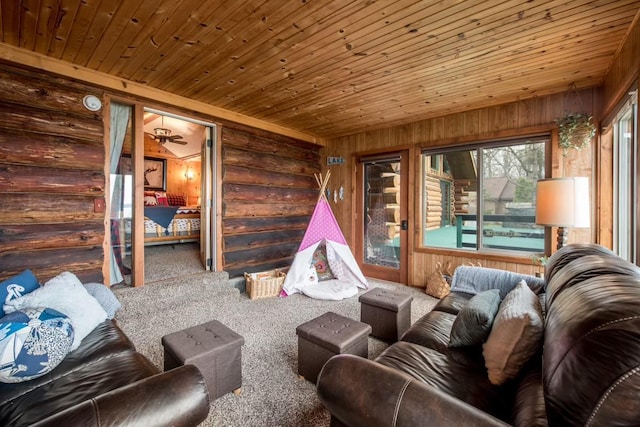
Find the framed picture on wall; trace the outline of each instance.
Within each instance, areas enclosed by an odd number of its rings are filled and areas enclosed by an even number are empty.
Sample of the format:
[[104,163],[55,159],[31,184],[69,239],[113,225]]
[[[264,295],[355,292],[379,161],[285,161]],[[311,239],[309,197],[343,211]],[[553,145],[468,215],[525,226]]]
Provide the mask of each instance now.
[[[167,167],[167,163],[166,159],[150,157],[144,157],[144,190],[151,190],[166,191]],[[129,154],[123,154],[120,159],[117,173],[125,175],[132,175],[132,160]]]
[[166,159],[149,157],[144,157],[144,188],[147,190],[155,190],[166,191],[167,168],[167,163]]

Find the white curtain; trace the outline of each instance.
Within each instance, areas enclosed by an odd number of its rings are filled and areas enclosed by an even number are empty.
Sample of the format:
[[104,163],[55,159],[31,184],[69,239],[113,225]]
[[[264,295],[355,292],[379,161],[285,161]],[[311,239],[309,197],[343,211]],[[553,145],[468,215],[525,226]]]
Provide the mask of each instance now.
[[[111,177],[110,182],[112,183],[110,196],[111,204],[111,220],[119,220],[120,216],[119,213],[122,209],[122,181],[119,176],[115,176],[121,156],[124,139],[128,125],[131,110],[130,106],[115,103],[111,103],[110,110],[110,167]],[[113,251],[112,245],[110,245],[110,285],[122,282],[123,277]]]

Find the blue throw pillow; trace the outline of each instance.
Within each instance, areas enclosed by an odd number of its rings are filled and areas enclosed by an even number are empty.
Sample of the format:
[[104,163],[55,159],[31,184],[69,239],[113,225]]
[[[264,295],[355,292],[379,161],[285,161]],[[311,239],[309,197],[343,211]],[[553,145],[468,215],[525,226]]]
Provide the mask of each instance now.
[[48,308],[28,308],[13,312],[0,319],[0,382],[9,383],[16,383],[30,380],[46,374],[55,368],[67,356],[73,342],[74,334],[71,322],[67,316],[55,310]]
[[38,281],[34,274],[29,270],[25,270],[25,271],[4,281],[0,282],[0,307],[0,317],[5,315],[2,305],[8,303],[8,302],[31,292],[39,287]]

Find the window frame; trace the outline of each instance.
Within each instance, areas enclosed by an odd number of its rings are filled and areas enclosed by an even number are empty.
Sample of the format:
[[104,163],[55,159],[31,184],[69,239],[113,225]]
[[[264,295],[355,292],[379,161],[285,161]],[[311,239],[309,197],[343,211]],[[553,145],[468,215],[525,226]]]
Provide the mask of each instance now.
[[[538,133],[526,134],[503,138],[481,139],[460,144],[432,147],[423,147],[419,152],[419,158],[418,179],[420,184],[416,186],[418,192],[416,200],[419,207],[418,218],[424,218],[427,212],[427,199],[425,195],[426,156],[435,156],[453,152],[466,151],[477,151],[477,190],[482,186],[484,178],[482,177],[483,159],[482,150],[513,145],[520,145],[532,143],[544,143],[544,178],[550,178],[552,170],[550,162],[552,154],[551,150],[552,134],[549,130]],[[502,260],[530,260],[535,257],[546,254],[550,245],[550,236],[546,229],[544,233],[544,249],[540,252],[533,252],[504,249],[486,248],[482,246],[483,215],[478,215],[476,229],[476,248],[451,248],[425,245],[422,237],[425,229],[426,222],[420,219],[418,234],[421,238],[416,238],[415,250],[419,252],[459,256],[470,258],[478,258]],[[481,213],[484,203],[484,198],[478,196],[476,211]]]
[[[611,122],[611,126],[613,130],[612,142],[613,172],[613,186],[612,190],[613,204],[612,244],[615,253],[633,263],[640,266],[640,236],[635,232],[640,221],[640,215],[638,201],[640,162],[638,111],[637,89],[633,89],[617,110]],[[631,139],[629,146],[621,145],[620,136],[620,124],[625,120],[629,120],[631,125],[630,133]],[[622,162],[620,158],[626,158],[629,162]],[[622,218],[623,211],[627,215]],[[625,225],[628,229],[622,230]],[[624,173],[624,177],[620,176]]]

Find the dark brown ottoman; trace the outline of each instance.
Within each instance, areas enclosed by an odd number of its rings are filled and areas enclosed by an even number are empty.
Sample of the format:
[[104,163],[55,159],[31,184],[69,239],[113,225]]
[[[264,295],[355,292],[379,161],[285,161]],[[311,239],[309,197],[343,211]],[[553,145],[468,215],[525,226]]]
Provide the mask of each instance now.
[[244,338],[221,323],[215,320],[161,337],[164,349],[164,370],[167,371],[176,367],[188,364],[195,365],[201,372],[206,382],[211,400],[216,399],[232,391],[236,394],[240,394],[242,382],[241,363],[241,347],[244,343]]
[[371,326],[339,315],[332,312],[328,312],[295,328],[298,338],[298,374],[311,382],[316,383],[318,374],[328,359],[337,354],[353,354],[368,358],[368,336],[371,331]]
[[392,342],[398,341],[411,324],[411,303],[414,298],[403,292],[381,288],[375,288],[359,296],[359,300],[361,304],[361,321],[372,326],[372,335],[385,341]]

